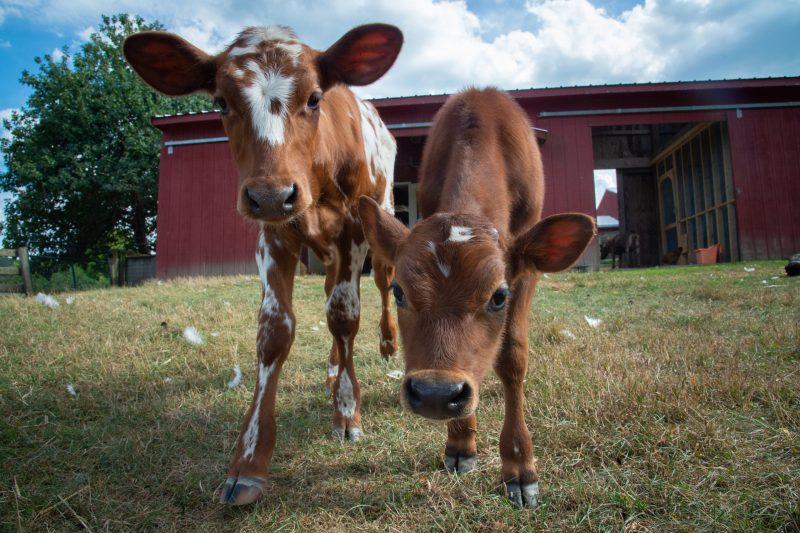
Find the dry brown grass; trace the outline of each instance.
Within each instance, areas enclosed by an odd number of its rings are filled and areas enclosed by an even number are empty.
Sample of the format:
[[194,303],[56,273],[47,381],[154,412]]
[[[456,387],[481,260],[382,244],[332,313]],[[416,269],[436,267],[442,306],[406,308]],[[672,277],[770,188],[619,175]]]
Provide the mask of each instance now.
[[[609,530],[624,531],[797,531],[800,527],[800,285],[780,275],[779,263],[758,263],[755,273],[746,273],[741,265],[549,276],[540,286],[531,316],[527,413],[540,473],[543,504],[536,512],[516,510],[505,501],[499,479],[498,435],[502,422],[502,391],[493,377],[482,393],[479,421],[479,465],[476,473],[456,478],[440,470],[445,428],[404,413],[397,403],[398,382],[385,375],[402,364],[378,357],[378,297],[371,280],[364,280],[362,330],[356,342],[357,367],[363,388],[363,415],[368,438],[354,446],[327,439],[331,409],[323,388],[329,338],[323,320],[322,279],[298,277],[295,298],[299,333],[279,388],[279,436],[266,499],[248,509],[226,509],[215,500],[253,386],[255,318],[260,293],[255,278],[196,279],[76,294],[76,305],[49,309],[27,298],[0,298],[0,529],[33,531],[82,529],[100,530],[381,531]],[[179,334],[186,325],[196,325],[207,341],[201,348],[188,345]],[[244,386],[232,391],[225,388],[234,364],[242,365]],[[604,319],[599,329],[588,327],[583,315]],[[65,389],[70,382],[78,392],[74,398]]]

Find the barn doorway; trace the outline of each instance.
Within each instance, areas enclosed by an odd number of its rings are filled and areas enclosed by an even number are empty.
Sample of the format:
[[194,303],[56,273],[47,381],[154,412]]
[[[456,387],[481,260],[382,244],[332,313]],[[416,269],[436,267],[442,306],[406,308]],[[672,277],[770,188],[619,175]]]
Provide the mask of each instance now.
[[720,245],[719,261],[738,260],[739,256],[733,190],[728,151],[727,124],[723,122],[675,123],[592,127],[594,169],[615,169],[618,229],[601,235],[601,241],[618,233],[626,237],[635,233],[639,243],[636,253],[622,259],[623,267],[645,267],[666,264],[693,264],[698,261],[694,250]]

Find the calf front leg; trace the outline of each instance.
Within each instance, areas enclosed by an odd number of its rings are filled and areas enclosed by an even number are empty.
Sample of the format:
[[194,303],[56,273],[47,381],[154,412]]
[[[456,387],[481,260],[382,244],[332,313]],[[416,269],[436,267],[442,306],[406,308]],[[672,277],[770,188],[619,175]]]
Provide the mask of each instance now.
[[262,284],[262,302],[259,313],[259,323],[257,337],[257,377],[252,402],[245,415],[220,500],[223,504],[238,505],[249,504],[261,498],[276,441],[275,402],[280,371],[293,343],[295,331],[295,319],[291,306],[294,271],[299,253],[299,245],[290,245],[262,229],[256,259]]
[[451,473],[463,474],[473,470],[476,465],[477,454],[476,439],[476,416],[473,414],[466,418],[450,420],[447,425],[448,431],[448,436],[445,451],[444,464],[447,471]]
[[505,417],[499,445],[502,464],[502,480],[506,487],[508,497],[514,505],[521,507],[536,508],[539,504],[539,494],[538,477],[535,467],[530,434],[524,420],[524,389],[523,385],[527,369],[528,349],[528,312],[539,274],[535,276],[524,276],[515,282],[512,292],[513,296],[506,321],[506,331],[500,356],[495,369],[503,384],[505,400]]

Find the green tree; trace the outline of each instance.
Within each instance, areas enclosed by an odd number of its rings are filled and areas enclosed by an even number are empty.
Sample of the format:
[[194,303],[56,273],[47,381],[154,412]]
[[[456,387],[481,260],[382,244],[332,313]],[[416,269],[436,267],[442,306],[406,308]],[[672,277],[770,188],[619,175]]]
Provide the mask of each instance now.
[[158,23],[145,23],[142,18],[125,15],[103,16],[101,28],[74,55],[64,46],[62,58],[36,57],[39,73],[23,72],[20,81],[33,89],[25,107],[4,123],[13,136],[1,142],[6,171],[0,175],[0,189],[15,194],[6,207],[6,245],[12,247],[28,244],[34,254],[68,255],[86,263],[102,258],[110,249],[136,250],[147,254],[154,239],[157,192],[158,163],[161,133],[150,125],[151,116],[211,109],[211,102],[203,97],[167,98],[157,94],[140,81],[124,60],[121,47],[126,36],[139,31],[164,28]]

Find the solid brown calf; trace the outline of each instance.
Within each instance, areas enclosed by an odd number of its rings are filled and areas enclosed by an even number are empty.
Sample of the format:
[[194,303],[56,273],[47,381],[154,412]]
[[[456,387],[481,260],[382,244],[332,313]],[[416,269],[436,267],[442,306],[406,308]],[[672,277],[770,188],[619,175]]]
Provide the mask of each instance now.
[[361,197],[359,210],[366,235],[374,254],[396,267],[396,278],[392,284],[406,360],[406,375],[401,393],[402,403],[413,412],[429,418],[447,420],[448,432],[444,461],[447,471],[461,473],[474,469],[476,458],[476,411],[481,382],[492,367],[504,386],[505,416],[500,441],[503,481],[513,504],[532,508],[538,506],[538,483],[530,436],[523,417],[524,383],[528,356],[528,311],[540,273],[564,270],[575,262],[596,233],[593,218],[580,214],[555,215],[540,221],[543,198],[543,175],[539,151],[526,115],[512,99],[498,90],[470,90],[451,97],[436,116],[423,153],[418,200],[424,218],[410,230],[380,208],[373,199]]
[[[374,24],[353,29],[323,53],[300,43],[292,31],[285,27],[247,28],[222,52],[212,57],[176,35],[160,32],[144,32],[127,38],[123,52],[135,71],[150,85],[168,96],[202,92],[212,95],[221,114],[239,176],[238,212],[262,225],[255,256],[264,292],[259,313],[257,340],[257,379],[251,406],[247,409],[221,498],[223,504],[247,504],[261,498],[275,443],[275,400],[279,374],[295,337],[295,318],[291,307],[294,274],[303,244],[309,246],[326,264],[327,323],[334,340],[329,355],[327,382],[334,396],[333,436],[354,441],[361,437],[360,390],[353,363],[353,345],[360,319],[360,273],[368,248],[357,213],[357,201],[363,194],[377,202],[388,217],[393,211],[392,192],[395,143],[373,106],[360,100],[344,85],[365,85],[376,81],[390,68],[402,47],[402,33],[393,26]],[[389,286],[393,268],[376,257],[372,264],[382,301],[380,353],[387,357],[397,351],[396,328],[390,313]]]

